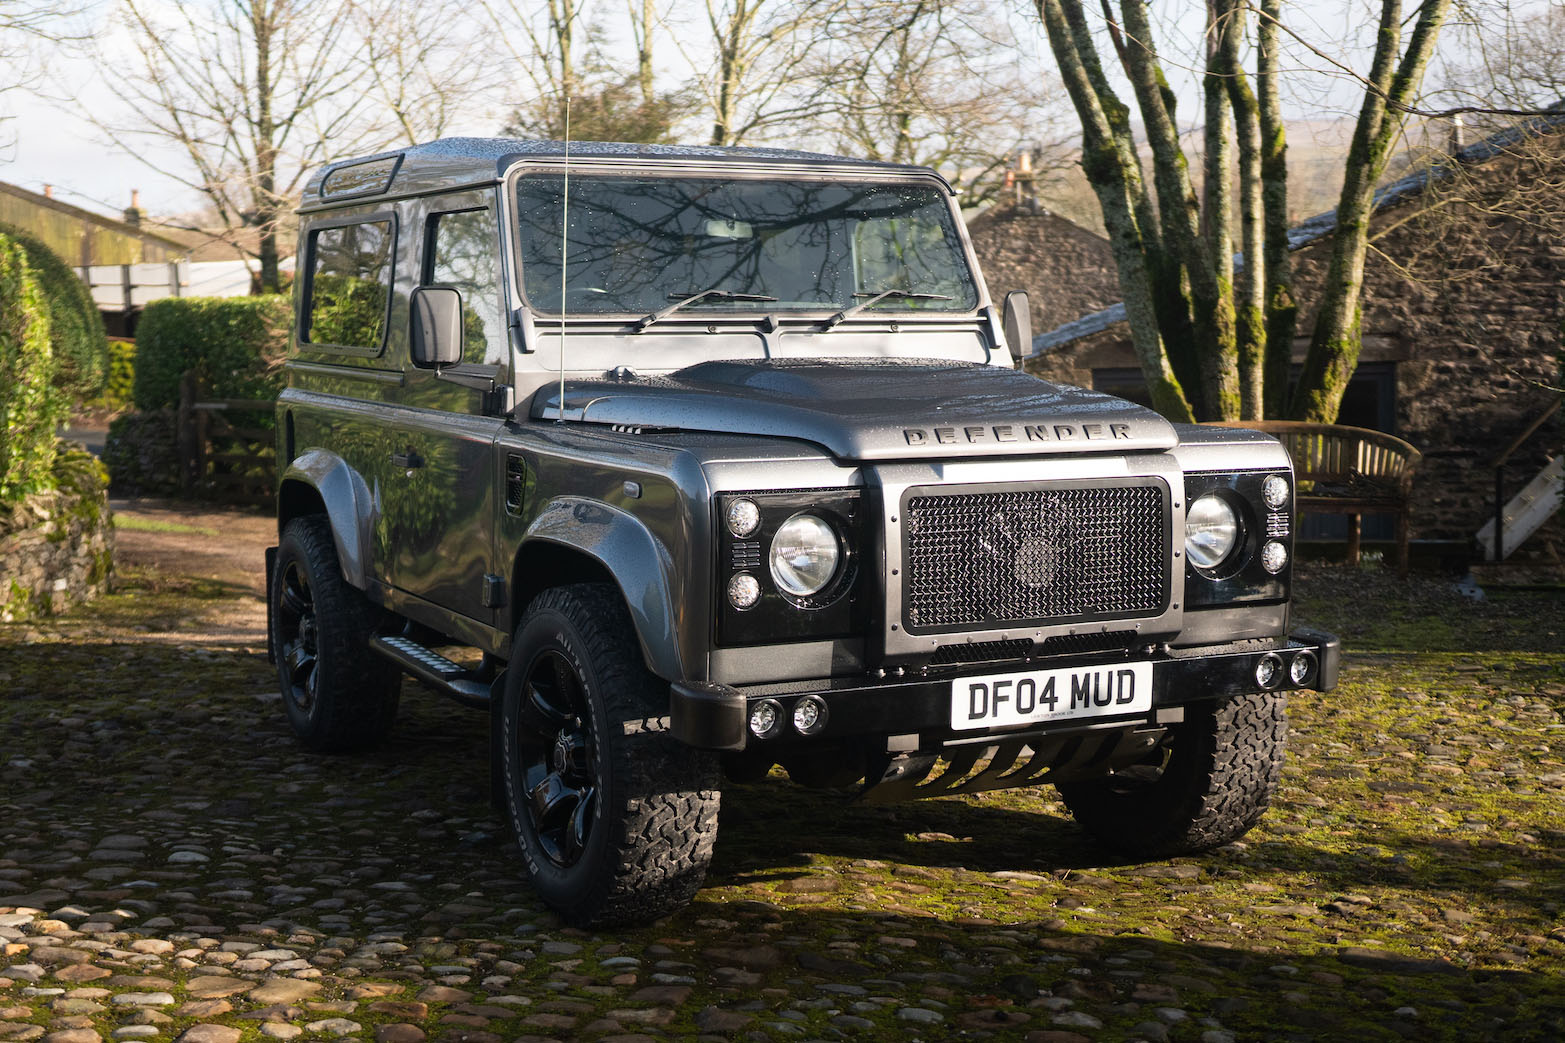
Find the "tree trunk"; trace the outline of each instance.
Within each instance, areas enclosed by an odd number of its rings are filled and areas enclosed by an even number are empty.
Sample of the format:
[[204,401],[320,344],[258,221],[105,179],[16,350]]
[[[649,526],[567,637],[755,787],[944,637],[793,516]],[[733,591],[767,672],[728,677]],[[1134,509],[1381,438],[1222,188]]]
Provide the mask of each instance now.
[[1036,0],[1069,95],[1083,125],[1082,167],[1100,202],[1115,258],[1135,351],[1157,410],[1171,420],[1193,420],[1189,404],[1163,350],[1138,212],[1145,197],[1136,158],[1128,146],[1128,122],[1126,110],[1108,87],[1086,31],[1078,0]]
[[1260,144],[1257,100],[1250,88],[1239,59],[1239,46],[1243,31],[1243,7],[1239,0],[1213,0],[1214,32],[1218,73],[1224,85],[1234,121],[1237,144],[1240,193],[1240,248],[1244,262],[1234,280],[1234,290],[1241,419],[1264,419],[1264,374],[1265,330],[1263,312],[1263,264]]
[[1401,6],[1398,0],[1384,0],[1374,63],[1347,160],[1346,176],[1337,212],[1337,226],[1316,323],[1300,383],[1293,396],[1292,411],[1298,419],[1329,423],[1335,421],[1346,386],[1356,367],[1361,347],[1361,294],[1370,218],[1374,209],[1374,188],[1383,174],[1408,103],[1419,86],[1451,0],[1424,0],[1405,53],[1397,60],[1400,44]]
[[274,34],[279,27],[274,20],[276,10],[263,2],[251,5],[252,28],[256,52],[256,111],[253,146],[256,159],[256,179],[253,193],[255,218],[260,234],[258,254],[260,291],[273,294],[280,290],[279,256],[277,229],[281,209],[276,189],[278,155],[277,132],[273,115],[274,89],[271,48]]
[[1257,31],[1257,82],[1259,94],[1260,180],[1263,231],[1261,255],[1264,276],[1262,290],[1265,336],[1264,375],[1264,417],[1274,419],[1285,417],[1288,408],[1292,361],[1292,348],[1297,322],[1297,305],[1293,292],[1291,259],[1288,242],[1289,220],[1287,198],[1286,138],[1279,97],[1278,36],[1282,0],[1262,0]]

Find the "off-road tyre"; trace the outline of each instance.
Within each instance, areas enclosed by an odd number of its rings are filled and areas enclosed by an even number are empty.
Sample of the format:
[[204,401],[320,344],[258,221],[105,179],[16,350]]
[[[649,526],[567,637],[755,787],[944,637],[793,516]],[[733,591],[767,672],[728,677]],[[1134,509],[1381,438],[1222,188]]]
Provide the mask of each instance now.
[[546,590],[529,605],[515,632],[498,725],[502,799],[534,887],[542,899],[572,925],[601,927],[645,923],[681,909],[692,900],[705,879],[716,839],[720,798],[718,757],[680,744],[668,731],[668,685],[646,669],[632,622],[616,587],[609,584],[580,584]]
[[1174,726],[1157,763],[1138,765],[1101,779],[1059,783],[1057,788],[1072,815],[1099,843],[1115,851],[1141,858],[1158,858],[1207,850],[1238,840],[1254,826],[1266,811],[1281,775],[1287,736],[1286,693],[1264,692],[1188,707],[1186,722]]
[[293,519],[285,526],[279,546],[271,590],[272,639],[284,707],[293,731],[304,746],[323,753],[368,749],[384,741],[396,717],[402,676],[394,664],[370,650],[367,644],[382,613],[343,578],[329,523],[323,515],[308,515]]

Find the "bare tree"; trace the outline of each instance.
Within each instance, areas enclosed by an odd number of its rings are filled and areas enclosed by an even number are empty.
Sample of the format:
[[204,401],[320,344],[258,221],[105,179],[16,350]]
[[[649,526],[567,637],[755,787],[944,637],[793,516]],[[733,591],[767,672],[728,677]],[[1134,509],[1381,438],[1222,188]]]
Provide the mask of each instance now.
[[[79,41],[86,35],[72,23],[81,12],[79,7],[59,0],[0,0],[0,67],[6,71],[0,79],[0,96],[13,91],[35,89],[43,83],[44,47],[68,41]],[[0,110],[0,130],[13,117]],[[0,136],[0,145],[10,145],[9,141]]]
[[713,119],[708,142],[714,145],[736,145],[750,142],[782,126],[800,126],[822,110],[814,88],[812,60],[826,38],[838,0],[706,0],[704,16],[711,61],[703,62],[682,46],[686,57],[698,69],[694,84]]
[[[1175,102],[1155,43],[1146,0],[1101,1],[1111,43],[1134,93],[1150,153],[1155,202],[1148,193],[1127,110],[1105,76],[1082,0],[1036,0],[1083,129],[1083,167],[1099,198],[1119,267],[1134,344],[1158,406],[1170,415],[1220,419],[1279,415],[1283,408],[1302,419],[1333,420],[1357,360],[1364,255],[1373,198],[1448,11],[1451,0],[1425,0],[1405,19],[1401,0],[1379,0],[1380,19],[1370,71],[1360,76],[1363,96],[1339,205],[1332,258],[1302,379],[1287,401],[1286,384],[1295,310],[1286,247],[1285,145],[1278,107],[1277,36],[1286,30],[1279,0],[1261,0],[1255,41],[1257,97],[1240,63],[1247,0],[1210,0],[1204,74],[1208,171],[1204,211],[1192,188],[1174,114]],[[1238,130],[1241,232],[1247,262],[1237,299],[1231,269],[1231,201],[1216,181],[1227,182],[1228,119]]]
[[1062,164],[1065,150],[1056,110],[1039,100],[1038,83],[1025,81],[1019,71],[1014,35],[983,0],[847,0],[834,13],[815,73],[821,113],[812,120],[838,150],[876,160],[927,165],[940,170],[964,193],[964,202],[970,206],[992,199],[1002,183],[1001,175],[1015,153],[1029,147],[1043,166]]
[[345,14],[351,21],[351,39],[362,42],[356,57],[368,117],[377,121],[375,137],[411,144],[444,135],[460,107],[472,102],[482,89],[484,63],[477,60],[471,25],[461,21],[435,17],[411,0],[351,0]]

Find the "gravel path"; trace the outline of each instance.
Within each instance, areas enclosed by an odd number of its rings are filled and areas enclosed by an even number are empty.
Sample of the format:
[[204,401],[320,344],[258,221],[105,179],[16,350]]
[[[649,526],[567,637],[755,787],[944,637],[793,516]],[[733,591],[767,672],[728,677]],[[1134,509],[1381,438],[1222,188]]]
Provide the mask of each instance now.
[[1398,586],[1341,569],[1306,578],[1306,606],[1325,626],[1340,621],[1360,642],[1338,694],[1295,705],[1292,757],[1279,803],[1247,841],[1200,858],[1121,865],[1083,841],[1048,788],[870,809],[773,781],[725,790],[718,855],[708,887],[689,910],[647,929],[594,935],[561,927],[531,895],[488,801],[484,718],[407,686],[392,741],[371,756],[305,755],[288,734],[263,646],[257,563],[271,524],[262,516],[142,502],[121,504],[120,591],[71,619],[0,628],[0,1041],[87,1043],[114,1038],[216,1043],[265,1040],[490,1043],[535,1040],[1011,1039],[1050,1043],[1102,1040],[1565,1039],[1565,839],[1558,814],[1565,799],[1565,629],[1557,591],[1448,609],[1437,584]]

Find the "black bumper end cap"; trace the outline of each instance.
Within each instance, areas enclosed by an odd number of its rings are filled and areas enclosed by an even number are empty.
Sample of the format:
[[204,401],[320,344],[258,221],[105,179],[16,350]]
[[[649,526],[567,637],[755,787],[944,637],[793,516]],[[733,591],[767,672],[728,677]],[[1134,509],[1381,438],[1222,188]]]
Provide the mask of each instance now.
[[723,751],[742,751],[746,744],[746,700],[743,694],[730,686],[709,682],[678,681],[671,684],[670,714],[672,735],[681,742],[696,748]]
[[1341,655],[1340,639],[1337,635],[1311,627],[1296,627],[1290,635],[1290,641],[1316,648],[1319,659],[1319,676],[1315,688],[1322,692],[1329,692],[1337,685]]

